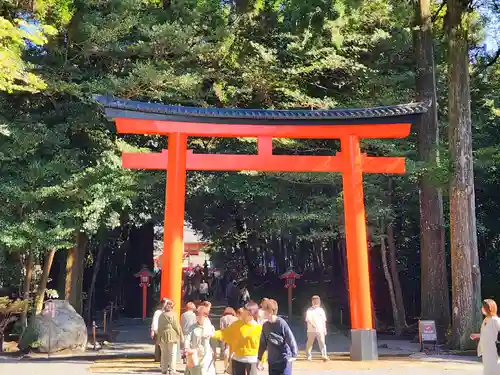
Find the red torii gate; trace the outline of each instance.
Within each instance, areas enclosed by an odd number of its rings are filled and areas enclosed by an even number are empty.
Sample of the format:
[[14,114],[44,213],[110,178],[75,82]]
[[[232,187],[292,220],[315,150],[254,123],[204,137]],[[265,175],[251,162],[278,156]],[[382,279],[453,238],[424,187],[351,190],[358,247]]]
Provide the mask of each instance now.
[[[181,296],[186,170],[223,171],[308,172],[341,172],[343,180],[345,225],[347,248],[348,277],[351,318],[351,358],[355,360],[378,359],[376,337],[373,327],[362,173],[392,173],[401,174],[405,172],[405,159],[401,157],[370,157],[360,151],[360,138],[403,138],[409,135],[411,126],[417,116],[427,111],[427,105],[420,103],[363,109],[316,110],[311,111],[293,110],[258,110],[203,108],[172,106],[101,97],[97,101],[104,105],[106,115],[116,120],[117,132],[124,134],[168,135],[168,149],[158,153],[123,153],[122,164],[124,168],[167,170],[164,245],[161,282],[161,297],[172,298],[180,312]],[[188,136],[203,137],[257,137],[258,155],[196,154],[186,148]],[[340,139],[341,151],[334,156],[313,156],[273,155],[272,138],[299,138]]]

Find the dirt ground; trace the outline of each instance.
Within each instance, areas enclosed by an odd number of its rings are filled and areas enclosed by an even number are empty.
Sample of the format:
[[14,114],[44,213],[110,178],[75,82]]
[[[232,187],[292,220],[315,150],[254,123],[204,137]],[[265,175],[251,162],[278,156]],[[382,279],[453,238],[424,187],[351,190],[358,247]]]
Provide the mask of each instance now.
[[[384,358],[377,361],[365,362],[353,362],[344,358],[333,358],[328,362],[324,362],[320,360],[307,361],[301,358],[293,363],[294,370],[305,370],[314,372],[321,372],[361,370],[367,371],[372,370],[397,370],[402,373],[413,372],[406,370],[418,368],[422,370],[422,374],[426,374],[426,369],[451,372],[459,371],[464,374],[464,370],[470,370],[473,374],[482,366],[478,363],[461,361],[460,362],[444,361],[425,361],[412,359],[390,358]],[[150,360],[128,359],[130,360],[118,360],[98,361],[89,367],[89,371],[93,373],[118,373],[122,374],[133,373],[143,373],[156,372],[160,365]],[[218,375],[223,372],[223,365],[221,361],[217,361],[216,366]],[[183,365],[179,365],[178,371],[184,370]]]

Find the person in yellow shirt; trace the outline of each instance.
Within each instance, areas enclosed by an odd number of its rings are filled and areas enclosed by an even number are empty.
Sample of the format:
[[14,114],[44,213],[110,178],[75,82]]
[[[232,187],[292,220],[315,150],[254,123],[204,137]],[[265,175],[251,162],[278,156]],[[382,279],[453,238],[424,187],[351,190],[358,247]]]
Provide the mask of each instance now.
[[224,329],[215,332],[214,339],[222,341],[229,345],[231,352],[231,359],[232,375],[257,375],[258,371],[258,352],[262,327],[255,319],[258,315],[259,307],[254,301],[246,303],[240,311],[240,319]]

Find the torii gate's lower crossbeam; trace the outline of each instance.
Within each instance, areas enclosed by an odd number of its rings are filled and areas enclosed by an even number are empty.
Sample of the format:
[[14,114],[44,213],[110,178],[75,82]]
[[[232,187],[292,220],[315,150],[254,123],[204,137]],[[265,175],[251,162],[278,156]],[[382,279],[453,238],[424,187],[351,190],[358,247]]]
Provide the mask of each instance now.
[[[241,170],[301,172],[341,172],[343,181],[350,309],[351,313],[351,357],[354,361],[378,358],[376,336],[373,324],[363,187],[363,173],[405,173],[404,158],[367,156],[360,151],[360,138],[403,138],[409,135],[411,123],[428,108],[423,103],[368,109],[309,111],[277,111],[176,107],[101,97],[97,100],[104,104],[107,116],[115,119],[119,133],[168,135],[168,149],[160,153],[124,153],[122,161],[125,168],[167,170],[167,177],[164,238],[164,251],[162,261],[161,296],[175,300],[179,312],[181,300],[182,266],[186,176],[186,170],[237,171]],[[186,148],[188,136],[203,137],[254,137],[258,139],[258,155],[246,155],[194,154]],[[341,152],[333,156],[272,155],[272,138],[340,138]]]

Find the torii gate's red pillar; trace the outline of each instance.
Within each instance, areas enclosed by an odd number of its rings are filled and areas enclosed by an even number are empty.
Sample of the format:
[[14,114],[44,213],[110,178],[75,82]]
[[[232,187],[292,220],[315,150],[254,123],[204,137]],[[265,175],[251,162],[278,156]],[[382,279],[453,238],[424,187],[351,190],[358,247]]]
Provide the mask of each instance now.
[[360,139],[356,136],[349,136],[341,139],[341,151],[344,159],[345,167],[342,175],[343,183],[345,228],[347,256],[349,295],[351,322],[351,346],[350,351],[352,360],[377,359],[378,355],[376,332],[373,326],[372,306],[366,227],[366,217],[364,203],[362,160],[362,155],[360,151]]
[[164,240],[162,260],[161,281],[161,286],[160,290],[161,298],[168,298],[176,303],[175,309],[180,316],[182,295],[181,288],[182,280],[184,216],[185,212],[186,170],[187,138],[186,134],[173,133],[168,135],[168,165],[166,189],[164,232]]
[[345,228],[346,241],[350,307],[351,317],[351,325],[353,329],[373,329],[373,324],[370,286],[369,268],[364,200],[362,168],[362,158],[359,138],[354,135],[341,139],[341,150],[345,163],[344,173],[342,173],[344,202]]

